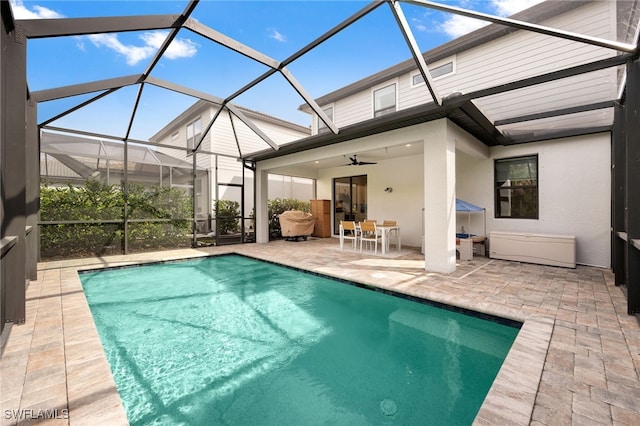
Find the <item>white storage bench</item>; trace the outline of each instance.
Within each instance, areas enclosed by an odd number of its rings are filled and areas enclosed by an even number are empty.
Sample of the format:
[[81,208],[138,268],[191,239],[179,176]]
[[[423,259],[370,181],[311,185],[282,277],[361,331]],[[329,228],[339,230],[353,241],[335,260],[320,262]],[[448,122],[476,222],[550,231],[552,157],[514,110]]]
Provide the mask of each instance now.
[[563,235],[505,232],[490,232],[489,243],[490,258],[518,261],[539,264],[572,268],[576,268],[576,237],[573,235]]

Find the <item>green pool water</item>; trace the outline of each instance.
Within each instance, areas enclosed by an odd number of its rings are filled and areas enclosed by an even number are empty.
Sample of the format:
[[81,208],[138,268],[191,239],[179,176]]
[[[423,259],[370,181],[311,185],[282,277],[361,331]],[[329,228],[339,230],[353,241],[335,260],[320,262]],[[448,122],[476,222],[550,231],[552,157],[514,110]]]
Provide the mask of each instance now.
[[387,425],[464,425],[472,422],[518,332],[518,327],[445,309],[237,255],[226,255],[193,260],[87,272],[79,276],[131,425]]

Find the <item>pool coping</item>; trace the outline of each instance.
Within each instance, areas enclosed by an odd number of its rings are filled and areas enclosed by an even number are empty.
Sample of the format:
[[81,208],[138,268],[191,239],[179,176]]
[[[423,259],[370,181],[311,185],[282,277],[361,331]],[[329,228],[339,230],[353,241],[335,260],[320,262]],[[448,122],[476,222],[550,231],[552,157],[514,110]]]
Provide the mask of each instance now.
[[[488,425],[503,424],[526,425],[530,423],[537,393],[554,325],[553,318],[526,315],[514,310],[506,310],[503,306],[489,303],[470,306],[464,303],[458,303],[436,294],[426,297],[424,292],[416,292],[374,284],[365,280],[357,280],[336,274],[309,270],[289,263],[231,250],[223,253],[192,253],[188,256],[178,258],[171,256],[164,259],[129,261],[116,262],[108,266],[97,268],[93,265],[72,267],[75,279],[65,287],[66,297],[81,298],[85,302],[81,307],[78,299],[68,303],[63,303],[63,314],[66,305],[74,307],[72,324],[68,328],[65,320],[65,335],[68,329],[84,337],[83,345],[99,345],[102,356],[92,360],[92,375],[105,377],[96,391],[104,395],[95,402],[90,404],[71,405],[72,397],[79,394],[81,389],[85,389],[84,379],[76,383],[74,377],[84,377],[83,364],[74,361],[83,358],[74,350],[79,347],[73,337],[66,346],[68,375],[69,410],[82,409],[81,415],[86,411],[95,413],[94,409],[108,408],[110,416],[115,422],[119,416],[115,412],[121,412],[126,425],[126,415],[105,354],[87,301],[82,288],[80,274],[87,271],[185,260],[206,257],[234,254],[272,263],[343,281],[351,281],[363,286],[377,288],[468,311],[518,322],[522,324],[521,328],[496,377],[474,421],[475,425]],[[78,330],[77,318],[82,318],[85,330]],[[116,397],[120,405],[116,409]]]

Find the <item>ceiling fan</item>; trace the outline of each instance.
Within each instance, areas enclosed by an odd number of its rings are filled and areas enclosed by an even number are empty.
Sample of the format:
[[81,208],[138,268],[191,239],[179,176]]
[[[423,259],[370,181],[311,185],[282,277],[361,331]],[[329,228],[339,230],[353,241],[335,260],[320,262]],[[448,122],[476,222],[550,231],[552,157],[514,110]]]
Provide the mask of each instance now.
[[370,165],[377,164],[376,162],[372,162],[360,161],[357,160],[357,154],[354,154],[353,157],[349,157],[349,158],[351,161],[352,162],[346,165],[357,165],[355,166],[364,165]]

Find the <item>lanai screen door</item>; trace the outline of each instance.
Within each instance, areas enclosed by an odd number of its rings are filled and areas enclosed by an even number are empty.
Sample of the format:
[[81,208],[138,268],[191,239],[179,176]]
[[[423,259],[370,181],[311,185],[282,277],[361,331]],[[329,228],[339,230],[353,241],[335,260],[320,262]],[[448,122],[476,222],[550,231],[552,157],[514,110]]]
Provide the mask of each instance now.
[[227,183],[218,183],[215,210],[215,225],[216,245],[240,243],[244,241],[243,235],[245,234],[243,217],[244,207],[244,186],[241,184]]

